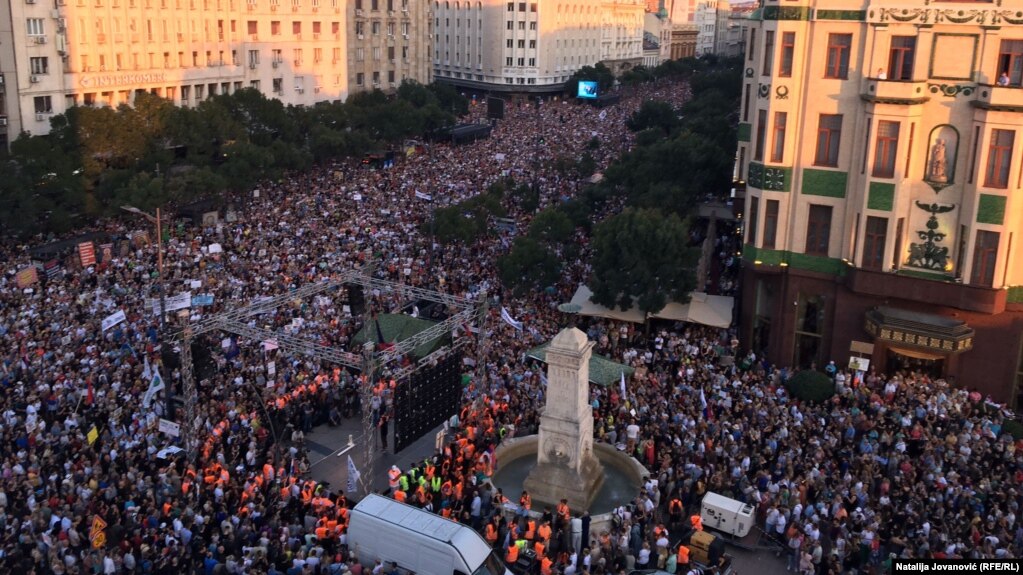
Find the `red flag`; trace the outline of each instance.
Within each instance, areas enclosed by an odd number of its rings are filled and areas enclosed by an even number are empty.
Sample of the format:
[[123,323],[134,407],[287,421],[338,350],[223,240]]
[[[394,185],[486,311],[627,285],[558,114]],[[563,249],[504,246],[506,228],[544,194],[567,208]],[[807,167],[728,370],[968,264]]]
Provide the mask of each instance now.
[[94,392],[92,380],[90,376],[87,380],[87,396],[85,401],[87,406],[92,406],[94,402]]

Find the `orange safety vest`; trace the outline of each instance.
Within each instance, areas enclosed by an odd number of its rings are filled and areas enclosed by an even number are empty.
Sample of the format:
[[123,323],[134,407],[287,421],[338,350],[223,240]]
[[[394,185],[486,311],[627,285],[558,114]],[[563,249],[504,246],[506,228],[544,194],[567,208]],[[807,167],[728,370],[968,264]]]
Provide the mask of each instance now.
[[519,504],[521,508],[527,511],[531,509],[531,497],[527,494],[520,497]]
[[559,503],[557,507],[557,513],[563,520],[568,521],[570,518],[570,513],[569,508],[567,504]]
[[545,548],[544,544],[539,540],[537,540],[534,545],[534,550],[537,557],[544,557]]
[[690,551],[688,547],[684,545],[680,545],[677,554],[677,565],[681,567],[689,564],[689,559]]
[[485,534],[485,538],[488,542],[492,544],[496,542],[498,534],[495,526],[493,523],[489,523],[486,527]]
[[681,500],[677,498],[672,499],[669,505],[669,513],[673,515],[680,515],[683,510],[683,506]]
[[529,519],[527,522],[527,526],[525,534],[525,539],[530,540],[534,539],[536,530],[536,523],[534,519]]
[[509,564],[513,564],[517,561],[519,552],[518,546],[513,542],[508,548],[506,554],[506,562]]
[[693,528],[698,531],[702,531],[703,529],[702,523],[702,519],[700,515],[693,515],[690,519],[691,524]]
[[541,575],[551,575],[553,562],[549,557],[544,557],[541,561]]
[[539,527],[537,531],[538,535],[541,540],[545,541],[549,540],[552,531],[550,526],[548,524],[544,524]]
[[407,496],[405,492],[399,489],[394,492],[394,498],[396,501],[404,503],[406,500]]

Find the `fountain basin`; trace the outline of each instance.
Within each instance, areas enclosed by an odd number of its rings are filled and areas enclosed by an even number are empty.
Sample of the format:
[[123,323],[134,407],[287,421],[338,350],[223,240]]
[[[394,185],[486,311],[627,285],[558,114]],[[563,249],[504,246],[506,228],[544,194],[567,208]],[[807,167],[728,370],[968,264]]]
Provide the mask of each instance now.
[[[648,470],[636,460],[608,444],[593,443],[593,453],[602,466],[604,479],[588,508],[594,525],[610,520],[610,512],[616,507],[627,503],[636,497],[642,485],[643,477],[649,475]],[[494,486],[502,489],[505,496],[516,503],[530,471],[537,466],[538,434],[504,440],[496,449],[494,458],[497,464],[495,473],[491,480]],[[540,501],[531,493],[534,511],[540,512],[545,504],[553,509],[559,501]],[[570,485],[565,487],[566,493],[580,487]],[[583,510],[573,508],[574,513]]]

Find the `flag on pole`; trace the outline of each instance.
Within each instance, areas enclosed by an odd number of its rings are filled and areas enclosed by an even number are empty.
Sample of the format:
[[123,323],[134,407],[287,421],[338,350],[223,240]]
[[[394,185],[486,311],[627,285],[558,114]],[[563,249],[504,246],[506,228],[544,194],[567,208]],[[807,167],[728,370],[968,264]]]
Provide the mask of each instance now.
[[143,404],[145,408],[149,407],[156,393],[164,389],[165,385],[157,367],[154,371],[150,384],[143,398]]
[[144,364],[142,376],[144,380],[152,380],[152,372],[151,367],[149,361],[148,354],[146,354],[144,358]]
[[347,462],[348,474],[347,485],[346,485],[348,493],[353,493],[357,492],[359,479],[360,480],[361,476],[350,454],[348,456]]
[[510,314],[506,308],[502,306],[501,311],[501,317],[503,321],[519,331],[523,330],[523,323],[514,319]]
[[621,371],[620,385],[620,389],[623,399],[626,395],[626,380],[624,375],[624,371]]

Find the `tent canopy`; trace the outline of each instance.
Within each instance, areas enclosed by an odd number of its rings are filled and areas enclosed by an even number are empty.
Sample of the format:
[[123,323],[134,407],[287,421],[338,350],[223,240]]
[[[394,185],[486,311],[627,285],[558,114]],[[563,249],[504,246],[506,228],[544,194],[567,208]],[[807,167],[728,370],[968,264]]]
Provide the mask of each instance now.
[[[689,322],[727,329],[731,325],[734,300],[731,296],[709,295],[702,292],[692,292],[690,302],[686,304],[671,302],[658,312],[649,314],[649,318],[654,318]],[[580,284],[570,303],[581,307],[578,314],[595,317],[601,317],[635,323],[643,323],[647,318],[635,305],[627,311],[607,308],[591,301],[592,291],[586,286]]]
[[[629,366],[615,362],[605,357],[592,353],[589,364],[589,381],[598,385],[605,386],[616,384],[620,381],[623,372],[626,378],[630,378],[635,370]],[[546,362],[546,353],[550,343],[531,349],[527,352],[527,356],[538,360],[542,362]]]
[[[403,314],[378,314],[376,321],[370,320],[360,329],[352,339],[353,345],[362,345],[368,341],[392,343],[397,343],[405,340],[437,323],[432,321],[416,318]],[[436,350],[442,342],[443,337],[439,337],[420,345],[413,350],[413,355],[417,358],[422,358]],[[379,334],[376,330],[379,324]]]

